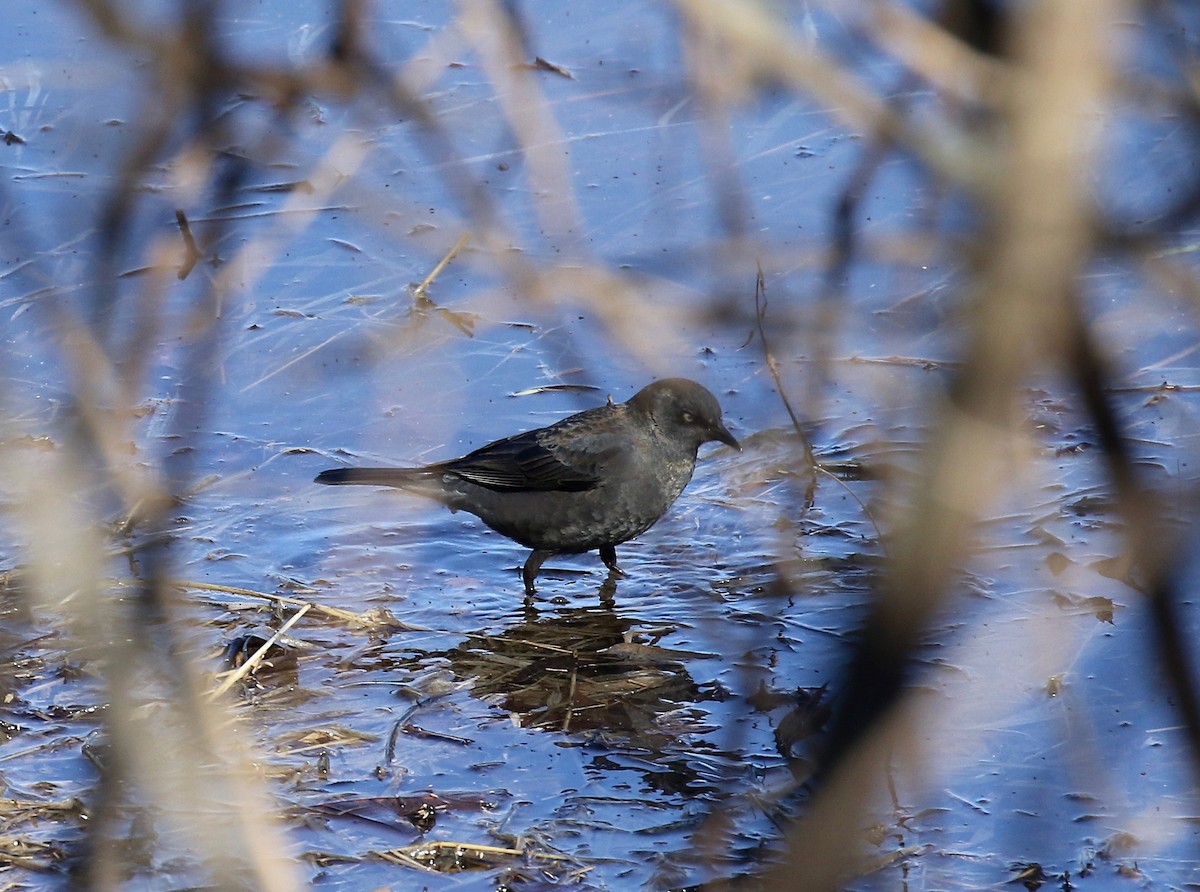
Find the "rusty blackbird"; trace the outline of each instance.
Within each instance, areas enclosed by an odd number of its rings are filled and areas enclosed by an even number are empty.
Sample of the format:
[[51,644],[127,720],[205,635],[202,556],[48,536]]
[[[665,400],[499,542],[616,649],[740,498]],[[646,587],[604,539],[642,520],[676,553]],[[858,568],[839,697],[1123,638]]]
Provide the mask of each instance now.
[[493,442],[460,458],[416,468],[340,468],[324,471],[315,478],[316,483],[391,486],[429,497],[455,510],[470,512],[496,531],[533,550],[522,569],[526,594],[531,596],[540,567],[552,555],[582,553],[596,549],[611,574],[624,575],[617,563],[615,547],[646,531],[668,510],[692,477],[700,444],[714,440],[742,448],[723,423],[718,400],[699,383],[677,377],[652,382],[626,402],[586,410],[545,427]]

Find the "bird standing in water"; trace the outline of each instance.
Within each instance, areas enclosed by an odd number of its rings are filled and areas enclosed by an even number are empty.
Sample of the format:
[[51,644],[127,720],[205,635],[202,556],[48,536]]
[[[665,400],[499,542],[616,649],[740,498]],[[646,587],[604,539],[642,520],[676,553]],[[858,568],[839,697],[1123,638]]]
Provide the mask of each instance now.
[[623,404],[612,403],[575,414],[549,426],[502,439],[456,459],[416,468],[339,468],[320,472],[315,482],[325,484],[352,484],[396,487],[434,499],[455,511],[464,510],[478,517],[492,529],[533,550],[522,569],[526,594],[532,596],[538,571],[549,556],[597,551],[611,574],[622,575],[614,547],[643,533],[665,514],[692,477],[700,445],[717,440],[740,450],[740,445],[724,425],[718,401],[706,388],[689,379],[669,378],[651,383]]

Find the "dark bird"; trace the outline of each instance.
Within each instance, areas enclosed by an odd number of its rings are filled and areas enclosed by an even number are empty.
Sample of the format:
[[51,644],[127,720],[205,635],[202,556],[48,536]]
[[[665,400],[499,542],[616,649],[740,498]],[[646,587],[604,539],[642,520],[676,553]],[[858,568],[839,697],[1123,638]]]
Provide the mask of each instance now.
[[724,425],[718,400],[701,385],[688,379],[672,378],[652,382],[623,404],[612,403],[575,414],[544,428],[501,439],[460,458],[416,468],[338,468],[321,472],[316,483],[392,486],[429,497],[452,509],[470,512],[494,530],[533,550],[522,569],[526,595],[532,594],[539,569],[551,555],[584,553],[596,549],[611,574],[622,575],[614,548],[647,530],[665,514],[692,477],[700,445],[717,440],[740,450],[740,445]]

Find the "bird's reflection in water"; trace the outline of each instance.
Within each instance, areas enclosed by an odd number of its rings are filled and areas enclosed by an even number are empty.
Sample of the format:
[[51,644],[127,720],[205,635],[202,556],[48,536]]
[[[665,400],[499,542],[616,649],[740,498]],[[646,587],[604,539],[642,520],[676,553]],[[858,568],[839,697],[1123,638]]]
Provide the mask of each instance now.
[[713,698],[711,693],[700,690],[686,670],[683,661],[713,656],[675,650],[657,644],[671,629],[643,630],[636,618],[620,614],[606,605],[559,608],[543,614],[535,608],[523,608],[508,627],[495,634],[478,634],[448,653],[454,672],[474,680],[473,694],[511,713],[522,725],[567,733],[610,736],[629,744],[656,750],[685,732],[678,725],[685,706]]
[[674,625],[653,627],[629,610],[593,604],[585,606],[526,607],[514,611],[507,626],[497,631],[470,635],[466,642],[446,652],[453,673],[472,682],[473,695],[505,711],[522,726],[565,735],[561,745],[587,746],[595,754],[590,766],[602,770],[630,770],[640,774],[644,789],[718,802],[743,783],[748,764],[742,737],[720,733],[731,725],[765,719],[775,731],[776,758],[760,750],[754,760],[764,771],[773,764],[791,779],[784,784],[798,784],[810,773],[807,738],[820,732],[829,714],[823,690],[777,690],[765,683],[743,700],[715,679],[699,685],[687,670],[696,660],[717,659],[717,655],[667,647]]

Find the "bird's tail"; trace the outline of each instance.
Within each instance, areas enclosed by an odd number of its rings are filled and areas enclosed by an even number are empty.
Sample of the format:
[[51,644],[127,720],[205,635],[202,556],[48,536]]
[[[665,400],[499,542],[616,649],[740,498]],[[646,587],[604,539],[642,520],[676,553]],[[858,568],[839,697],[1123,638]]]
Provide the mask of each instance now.
[[421,484],[429,480],[430,474],[426,469],[414,468],[392,468],[344,467],[322,471],[315,479],[315,483],[334,485],[351,484],[385,486],[404,488],[421,488]]

